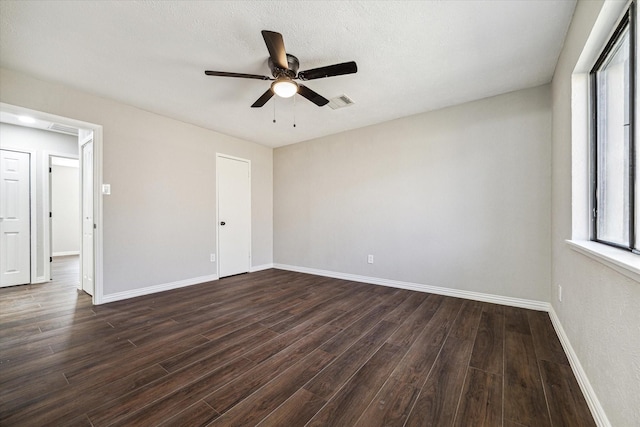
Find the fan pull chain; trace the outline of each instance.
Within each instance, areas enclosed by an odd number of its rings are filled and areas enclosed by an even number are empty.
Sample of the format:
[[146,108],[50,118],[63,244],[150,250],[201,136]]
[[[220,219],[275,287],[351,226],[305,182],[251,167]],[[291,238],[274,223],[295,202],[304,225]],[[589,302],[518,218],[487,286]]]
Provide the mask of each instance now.
[[275,107],[276,101],[274,98],[273,107],[273,123],[276,123],[276,109]]
[[294,94],[293,99],[294,103],[293,116],[293,126],[295,129],[296,125],[296,97]]

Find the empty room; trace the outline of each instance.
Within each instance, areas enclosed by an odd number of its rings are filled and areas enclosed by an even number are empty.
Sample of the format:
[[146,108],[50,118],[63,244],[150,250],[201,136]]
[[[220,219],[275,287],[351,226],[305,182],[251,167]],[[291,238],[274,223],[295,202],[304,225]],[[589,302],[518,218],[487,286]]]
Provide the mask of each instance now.
[[640,153],[638,149],[637,0],[241,1],[0,1],[0,426],[639,426],[640,415]]

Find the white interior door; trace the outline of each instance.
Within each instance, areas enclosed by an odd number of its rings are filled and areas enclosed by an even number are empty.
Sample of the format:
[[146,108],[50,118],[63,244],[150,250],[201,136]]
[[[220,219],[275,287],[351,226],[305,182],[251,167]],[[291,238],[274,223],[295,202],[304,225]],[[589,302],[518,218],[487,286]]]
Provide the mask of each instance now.
[[5,150],[0,150],[0,272],[1,276],[0,287],[30,283],[30,154]]
[[94,292],[94,215],[93,192],[93,140],[90,140],[82,146],[81,151],[82,161],[81,165],[82,171],[82,181],[81,185],[82,189],[82,247],[81,254],[82,262],[81,269],[82,289],[91,296]]
[[250,268],[250,259],[251,255],[250,246],[251,210],[250,202],[251,198],[250,179],[250,163],[245,160],[217,156],[218,205],[218,241],[219,245],[218,258],[219,277],[223,277],[248,272]]

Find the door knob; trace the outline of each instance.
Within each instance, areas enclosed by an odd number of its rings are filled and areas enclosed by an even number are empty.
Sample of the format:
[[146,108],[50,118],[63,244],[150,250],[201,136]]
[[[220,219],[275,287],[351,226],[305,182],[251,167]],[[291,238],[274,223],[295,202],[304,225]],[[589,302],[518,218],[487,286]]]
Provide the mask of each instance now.
[[220,224],[222,226],[224,226],[226,223],[227,222],[221,221]]

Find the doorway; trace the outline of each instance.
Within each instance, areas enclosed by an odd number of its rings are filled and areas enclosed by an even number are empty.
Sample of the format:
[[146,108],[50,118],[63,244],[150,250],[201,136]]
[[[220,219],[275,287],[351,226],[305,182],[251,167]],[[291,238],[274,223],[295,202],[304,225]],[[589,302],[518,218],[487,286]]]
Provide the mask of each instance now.
[[[102,199],[99,195],[99,187],[102,180],[102,126],[69,118],[54,115],[8,104],[0,103],[0,120],[3,124],[7,123],[15,125],[56,132],[72,129],[76,130],[77,153],[81,153],[83,141],[91,140],[91,157],[85,171],[91,179],[85,194],[90,194],[91,202],[87,204],[91,212],[90,216],[92,231],[89,246],[80,245],[81,264],[91,271],[86,275],[92,285],[86,289],[93,297],[93,304],[101,304],[103,299],[102,276],[102,243],[103,239],[102,228]],[[32,275],[30,283],[42,283],[51,279],[51,264],[53,253],[51,246],[51,236],[49,184],[50,180],[49,167],[49,154],[55,154],[45,147],[37,149],[37,185],[33,185],[32,198],[38,202],[31,202],[32,217],[37,216],[38,227],[32,225],[32,242],[37,240],[37,244],[31,244],[31,261],[32,267],[38,264],[38,277]],[[28,117],[33,124],[26,125],[17,122],[18,118]],[[83,281],[79,276],[78,287],[84,290]],[[80,157],[80,172],[82,174],[84,159]],[[77,217],[81,215],[81,205],[77,206]]]
[[49,245],[51,257],[50,270],[50,279],[52,283],[59,282],[62,278],[77,286],[81,277],[79,271],[81,246],[80,189],[79,160],[77,155],[73,157],[67,154],[48,154],[49,172],[49,212],[53,213],[49,216]]
[[216,159],[217,193],[217,225],[218,247],[218,278],[249,272],[251,263],[251,165],[249,160],[218,154]]

